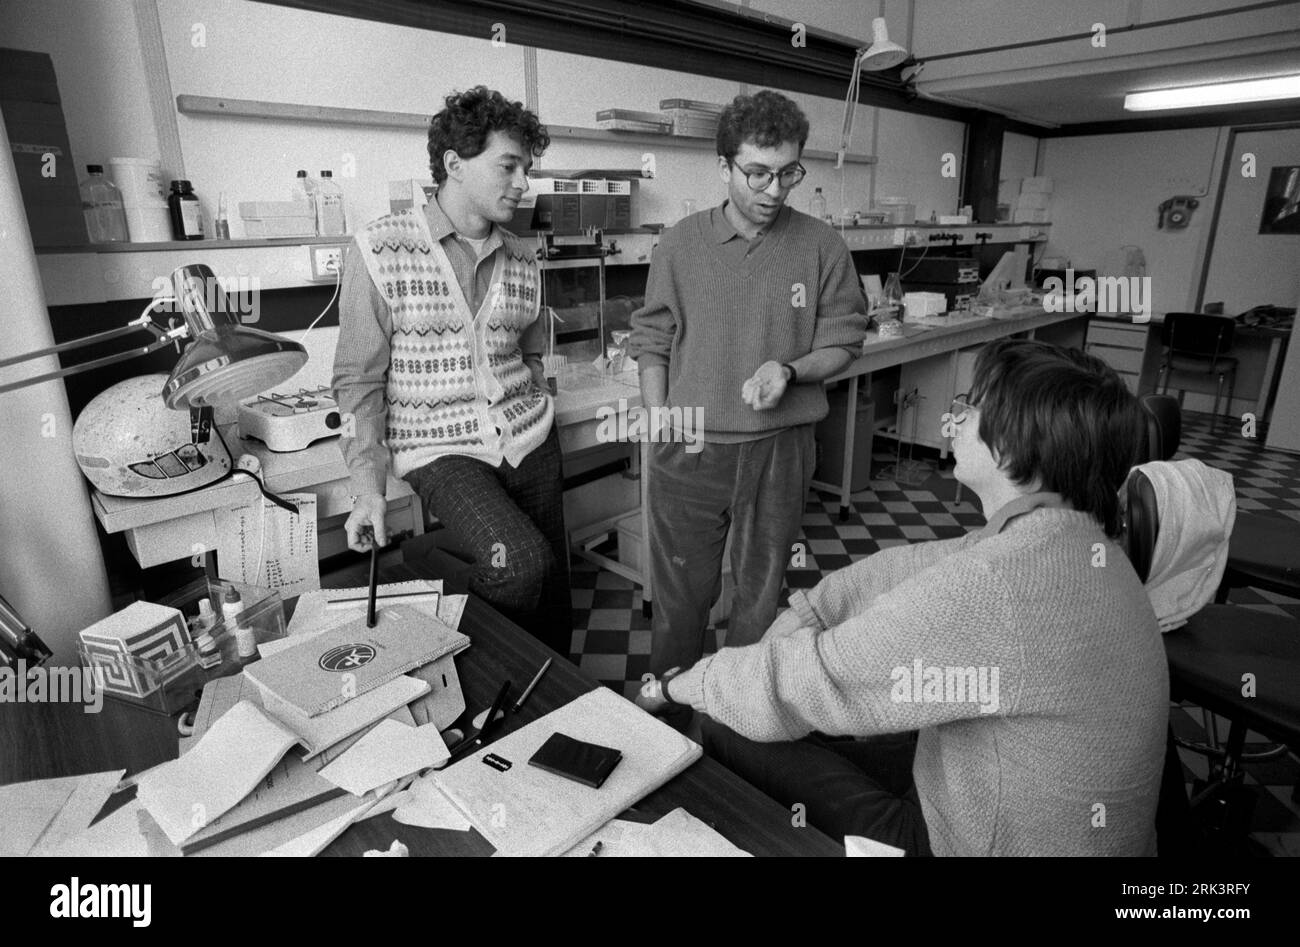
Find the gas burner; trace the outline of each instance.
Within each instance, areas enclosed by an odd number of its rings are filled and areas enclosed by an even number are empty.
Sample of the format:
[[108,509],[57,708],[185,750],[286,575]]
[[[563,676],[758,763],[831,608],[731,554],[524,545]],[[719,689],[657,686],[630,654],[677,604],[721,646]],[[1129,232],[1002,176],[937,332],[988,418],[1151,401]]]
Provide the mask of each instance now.
[[279,452],[302,450],[318,439],[339,435],[341,424],[341,417],[332,390],[325,385],[313,389],[301,388],[296,392],[275,392],[259,395],[242,403],[239,407],[239,424],[242,434],[262,440],[271,450]]

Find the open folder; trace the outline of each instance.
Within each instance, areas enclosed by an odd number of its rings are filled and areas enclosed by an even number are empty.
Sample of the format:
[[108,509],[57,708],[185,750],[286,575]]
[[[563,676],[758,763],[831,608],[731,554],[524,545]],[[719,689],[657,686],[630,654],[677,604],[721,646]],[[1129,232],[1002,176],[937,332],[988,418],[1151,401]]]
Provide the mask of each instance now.
[[[558,856],[691,765],[703,754],[700,746],[607,688],[600,687],[493,743],[443,771],[432,774],[432,781],[501,855]],[[528,761],[552,734],[557,733],[622,751],[623,759],[600,788],[593,788],[528,765]]]

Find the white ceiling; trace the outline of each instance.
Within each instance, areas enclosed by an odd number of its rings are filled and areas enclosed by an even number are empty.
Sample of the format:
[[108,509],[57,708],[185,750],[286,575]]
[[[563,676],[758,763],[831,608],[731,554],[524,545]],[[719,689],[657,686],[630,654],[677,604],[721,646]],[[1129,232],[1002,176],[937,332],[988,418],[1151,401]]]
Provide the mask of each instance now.
[[[697,0],[746,15],[795,22],[862,44],[870,41],[871,17],[885,15],[891,39],[907,47],[924,66],[914,80],[921,96],[988,109],[1044,126],[1180,114],[1190,111],[1125,113],[1122,99],[1127,92],[1287,74],[1300,74],[1300,0],[1271,5],[1257,0],[741,0]],[[997,45],[1017,47],[986,52]]]

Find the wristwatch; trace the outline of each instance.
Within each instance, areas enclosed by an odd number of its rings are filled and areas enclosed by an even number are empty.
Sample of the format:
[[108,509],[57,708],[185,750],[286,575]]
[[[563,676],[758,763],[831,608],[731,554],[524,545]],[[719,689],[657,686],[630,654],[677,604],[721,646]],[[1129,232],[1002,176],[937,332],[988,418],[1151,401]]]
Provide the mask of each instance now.
[[680,670],[665,673],[660,679],[660,692],[661,696],[667,703],[678,706],[686,706],[677,701],[670,696],[667,686],[670,680],[674,678]]
[[782,363],[781,368],[789,370],[789,378],[787,382],[788,385],[798,384],[798,375],[792,364],[788,363]]

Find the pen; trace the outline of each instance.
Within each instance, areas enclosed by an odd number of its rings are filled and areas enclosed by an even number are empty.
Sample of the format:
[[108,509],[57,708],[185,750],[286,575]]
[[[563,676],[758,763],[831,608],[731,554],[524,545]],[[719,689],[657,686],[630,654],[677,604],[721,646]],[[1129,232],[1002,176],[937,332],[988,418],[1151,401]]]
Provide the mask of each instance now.
[[376,599],[378,572],[378,545],[376,540],[372,538],[367,614],[367,628],[373,628],[376,623]]
[[513,706],[512,712],[517,713],[521,710],[524,704],[551,665],[552,659],[548,657],[530,683]]

